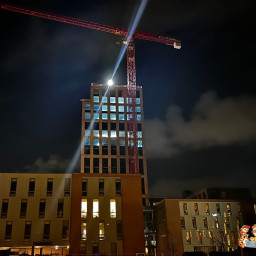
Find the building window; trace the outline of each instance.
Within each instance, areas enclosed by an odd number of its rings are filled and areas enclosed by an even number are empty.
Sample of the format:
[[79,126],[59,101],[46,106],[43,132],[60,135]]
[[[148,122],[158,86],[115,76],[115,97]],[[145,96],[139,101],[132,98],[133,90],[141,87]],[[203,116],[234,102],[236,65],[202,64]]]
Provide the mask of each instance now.
[[116,218],[116,200],[115,199],[111,199],[110,202],[110,217],[112,218]]
[[207,203],[205,203],[205,211],[206,215],[210,215],[209,204]]
[[116,112],[116,106],[110,105],[110,112]]
[[84,161],[84,173],[90,173],[90,158],[85,158]]
[[186,238],[187,244],[191,244],[191,238],[190,233],[188,230],[186,233]]
[[4,241],[11,241],[12,229],[12,223],[11,221],[7,221],[6,223],[5,234]]
[[98,139],[94,139],[93,142],[93,154],[98,155],[99,153],[99,140]]
[[181,217],[181,228],[184,229],[185,229],[185,221],[184,217]]
[[230,236],[231,235],[227,234],[227,245],[230,246],[231,245]]
[[102,112],[107,112],[108,110],[108,106],[106,105],[102,105]]
[[215,228],[219,229],[219,225],[218,218],[214,218],[214,224]]
[[102,113],[102,120],[107,120],[108,118],[108,114],[106,113]]
[[141,114],[137,114],[137,121],[141,121]]
[[111,112],[110,116],[110,120],[116,120],[116,114],[112,114]]
[[126,151],[125,153],[125,140],[121,140],[119,141],[120,149],[120,155],[125,155]]
[[70,196],[70,189],[71,179],[69,178],[65,178],[64,191],[64,196]]
[[117,154],[116,151],[116,140],[115,139],[111,139],[111,155],[116,155]]
[[117,235],[116,239],[118,240],[122,240],[123,235],[122,234],[122,221],[121,220],[117,220],[116,223],[116,235]]
[[81,224],[81,240],[86,240],[87,238],[87,222],[86,221],[82,221]]
[[68,239],[68,235],[69,225],[69,221],[67,220],[63,220],[62,225],[62,239],[64,240]]
[[197,238],[199,243],[202,244],[202,235],[201,231],[197,231]]
[[85,119],[90,119],[91,117],[91,113],[87,112],[85,112]]
[[143,151],[142,142],[140,139],[138,142],[138,152],[139,156],[142,156],[143,155]]
[[105,224],[104,226],[104,221],[100,221],[99,224],[99,240],[104,240],[105,238],[105,232],[104,228]]
[[121,174],[125,174],[126,172],[126,159],[124,158],[120,158],[120,172]]
[[87,179],[84,179],[83,177],[82,182],[82,197],[86,197],[87,195]]
[[98,88],[94,88],[93,91],[93,95],[95,96],[99,96],[99,89]]
[[99,173],[99,158],[93,158],[93,173]]
[[116,138],[117,136],[116,130],[111,130],[110,138],[111,137],[112,138]]
[[231,242],[232,244],[236,244],[236,240],[235,233],[236,232],[232,231],[230,233]]
[[116,196],[121,196],[121,179],[120,181],[119,179],[115,181]]
[[94,113],[94,119],[97,120],[99,119],[99,113]]
[[119,112],[124,112],[124,106],[119,106],[118,108]]
[[194,210],[196,215],[199,215],[198,203],[194,203]]
[[192,217],[192,223],[193,229],[197,229],[197,227],[196,218],[194,217]]
[[188,213],[187,204],[185,203],[183,203],[183,211],[184,215],[188,215]]
[[118,103],[123,104],[124,104],[124,98],[122,97],[118,97]]
[[142,190],[142,194],[145,194],[145,185],[144,178],[142,178],[141,181]]
[[44,224],[44,228],[43,239],[45,240],[49,240],[50,238],[50,222],[49,221],[45,221]]
[[204,229],[208,229],[208,225],[207,218],[203,218],[203,223]]
[[99,200],[97,199],[93,199],[93,218],[99,217]]
[[17,178],[13,178],[11,179],[10,190],[10,196],[16,196],[17,182]]
[[29,196],[34,196],[35,188],[35,178],[30,178],[29,181],[28,197]]
[[20,218],[26,218],[27,206],[27,201],[28,200],[25,199],[21,200],[20,214]]
[[103,103],[107,103],[108,102],[108,98],[104,96],[103,98],[102,96],[102,101]]
[[231,216],[232,214],[231,210],[231,206],[229,202],[227,205],[227,212],[228,216]]
[[81,218],[87,218],[87,199],[82,199],[81,202]]
[[114,97],[110,97],[110,103],[116,103],[116,98]]
[[124,138],[125,136],[125,131],[119,131],[119,137]]
[[52,196],[53,188],[53,179],[52,178],[48,178],[47,181],[47,190],[46,195],[48,196]]
[[141,107],[136,107],[137,114],[138,113],[142,112],[141,111]]
[[93,98],[93,102],[98,103],[99,103],[99,96],[94,96]]
[[[119,114],[119,119],[120,121],[124,121],[125,119],[125,115],[123,114]],[[124,136],[123,135],[123,137],[124,137]]]
[[99,181],[99,196],[104,196],[104,181],[105,180],[101,179]]
[[225,224],[227,229],[230,229],[230,222],[228,217],[226,217],[225,220]]
[[94,112],[97,113],[99,112],[99,105],[94,105],[93,108]]
[[91,105],[87,104],[85,106],[85,110],[88,111],[92,110],[91,109]]
[[39,205],[39,218],[44,218],[45,216],[46,201],[45,199],[41,199]]
[[59,199],[58,201],[57,214],[57,218],[63,218],[64,203],[64,200],[63,199]]
[[213,236],[213,232],[211,231],[208,232],[210,244],[213,244],[214,242]]
[[240,230],[240,219],[238,216],[236,219],[236,229],[238,233]]
[[117,173],[117,159],[115,158],[111,158],[111,173]]
[[7,218],[8,211],[8,207],[9,201],[8,199],[3,199],[2,203],[1,214],[1,218]]
[[143,159],[139,159],[139,173],[143,175],[144,173],[144,168]]
[[25,224],[24,239],[25,240],[27,241],[31,239],[31,228],[32,222],[30,221],[26,221]]
[[102,173],[108,173],[108,158],[102,158]]
[[217,215],[221,215],[221,213],[220,204],[218,202],[216,205],[216,211]]

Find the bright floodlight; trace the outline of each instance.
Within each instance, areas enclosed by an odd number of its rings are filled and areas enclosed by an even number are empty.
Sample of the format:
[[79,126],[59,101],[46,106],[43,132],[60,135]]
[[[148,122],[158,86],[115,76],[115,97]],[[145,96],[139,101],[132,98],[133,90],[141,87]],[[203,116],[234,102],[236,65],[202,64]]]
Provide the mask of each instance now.
[[108,80],[107,84],[109,85],[107,86],[112,86],[113,84],[113,80],[111,78],[110,80]]

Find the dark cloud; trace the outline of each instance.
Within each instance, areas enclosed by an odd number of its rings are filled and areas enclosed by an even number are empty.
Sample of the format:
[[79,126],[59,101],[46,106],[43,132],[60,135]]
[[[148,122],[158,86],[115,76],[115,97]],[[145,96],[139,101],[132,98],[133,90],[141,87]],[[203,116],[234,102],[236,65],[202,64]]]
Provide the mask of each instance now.
[[216,92],[207,92],[201,96],[199,100],[196,104],[188,120],[185,119],[182,114],[182,109],[177,106],[173,105],[168,108],[165,120],[156,119],[150,120],[145,120],[146,149],[148,158],[168,158],[183,151],[183,149],[197,149],[215,146],[225,146],[237,143],[242,144],[247,144],[256,140],[256,97],[247,95],[241,96],[236,98],[232,97],[228,97],[223,99],[217,97]]

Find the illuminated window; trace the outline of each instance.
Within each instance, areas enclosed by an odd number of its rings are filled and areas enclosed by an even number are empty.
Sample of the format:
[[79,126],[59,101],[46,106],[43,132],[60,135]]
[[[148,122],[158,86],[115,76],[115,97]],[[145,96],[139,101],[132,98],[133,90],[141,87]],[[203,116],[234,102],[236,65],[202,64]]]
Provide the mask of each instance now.
[[231,235],[227,234],[227,243],[229,247],[231,245],[230,236]]
[[81,218],[86,218],[87,216],[87,199],[82,199],[81,202]]
[[254,212],[256,215],[256,204],[254,204]]
[[119,114],[119,120],[125,120],[125,118],[124,114]]
[[139,114],[137,114],[137,121],[141,121],[141,115]]
[[85,110],[90,111],[91,109],[91,105],[87,104],[85,106]]
[[227,205],[227,210],[228,216],[231,216],[232,214],[231,210],[231,206],[229,202]]
[[31,228],[32,222],[30,221],[26,221],[25,224],[24,236],[24,240],[26,240],[27,241],[31,239]]
[[218,202],[216,205],[216,211],[217,215],[221,215],[221,213],[220,204]]
[[95,137],[99,137],[100,135],[99,134],[99,130],[93,130],[93,136]]
[[205,206],[205,211],[206,215],[210,215],[209,204],[206,203]]
[[140,104],[140,98],[136,98],[136,104]]
[[30,178],[29,181],[29,185],[28,196],[34,196],[35,188],[35,178]]
[[107,112],[108,110],[108,106],[106,105],[102,105],[102,112]]
[[11,240],[12,230],[12,223],[11,221],[7,221],[6,224],[5,232],[4,241],[9,241]]
[[140,107],[136,107],[136,110],[139,114],[141,112],[141,108]]
[[197,231],[197,235],[198,241],[201,245],[202,243],[202,235],[201,231]]
[[105,224],[104,226],[104,221],[100,221],[99,224],[99,240],[104,240],[105,238],[105,232],[104,228]]
[[207,218],[203,218],[203,221],[204,229],[208,229],[208,225]]
[[87,238],[87,225],[86,221],[82,221],[81,224],[81,240],[86,240]]
[[183,203],[183,212],[185,215],[189,215],[188,214],[187,204],[185,203]]
[[185,229],[185,221],[184,217],[181,217],[181,225],[182,229]]
[[11,179],[10,190],[10,196],[16,196],[17,182],[17,178],[13,178]]
[[198,203],[194,203],[194,208],[196,216],[197,215],[199,215]]
[[94,112],[99,112],[99,105],[94,105],[93,108]]
[[197,229],[197,227],[196,218],[194,217],[192,217],[192,223],[193,229]]
[[124,106],[119,106],[118,108],[119,112],[124,112]]
[[111,137],[113,138],[114,137],[115,139],[116,135],[117,137],[116,130],[111,130]]
[[99,217],[99,200],[97,199],[93,199],[93,218]]
[[110,202],[110,217],[112,218],[116,218],[116,200],[115,199],[111,199]]
[[190,232],[187,231],[186,234],[186,238],[187,244],[191,244],[191,239]]
[[102,137],[108,137],[108,130],[102,130]]
[[89,112],[85,112],[85,119],[90,119],[91,118],[91,114]]
[[108,102],[108,98],[106,97],[102,97],[102,101],[103,103],[107,103]]
[[214,221],[215,228],[217,228],[218,230],[219,226],[218,218],[215,218]]
[[28,200],[25,199],[21,200],[20,214],[20,218],[26,218],[27,206],[27,201]]
[[118,103],[119,103],[123,104],[124,102],[124,98],[123,97],[119,97],[118,99]]
[[98,139],[94,139],[93,142],[93,154],[98,155],[99,153],[99,140]]
[[97,120],[99,119],[99,114],[98,113],[94,113],[94,119],[98,119]]
[[110,97],[110,103],[116,103],[116,98],[114,97]]
[[226,228],[229,229],[230,229],[230,222],[228,217],[226,217],[225,220]]
[[231,243],[234,244],[236,244],[236,240],[235,233],[233,230],[232,232],[230,232]]
[[214,242],[213,236],[213,232],[211,231],[208,232],[210,243],[211,244],[215,243]]
[[140,138],[142,138],[142,132],[140,131],[137,132],[137,137]]
[[3,199],[2,203],[1,214],[1,218],[7,218],[8,210],[8,206],[9,200],[7,199]]
[[102,113],[102,120],[107,120],[108,118],[108,114],[106,113]]
[[104,139],[102,141],[102,154],[104,155],[108,155],[108,140]]
[[236,219],[236,227],[238,233],[240,230],[240,219],[238,216]]
[[125,137],[125,131],[119,131],[119,137]]
[[110,112],[116,112],[116,106],[110,105]]
[[93,98],[93,102],[97,102],[95,103],[99,102],[99,96],[94,96]]

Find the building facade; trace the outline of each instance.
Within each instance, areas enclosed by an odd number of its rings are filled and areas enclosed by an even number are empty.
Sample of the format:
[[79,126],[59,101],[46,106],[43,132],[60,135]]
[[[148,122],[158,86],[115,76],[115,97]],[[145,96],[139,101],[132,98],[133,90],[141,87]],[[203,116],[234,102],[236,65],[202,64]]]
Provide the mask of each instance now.
[[[81,134],[84,145],[82,145],[81,154],[81,173],[108,174],[129,174],[129,162],[128,141],[129,135],[128,126],[129,118],[131,114],[129,110],[128,99],[126,96],[127,86],[114,86],[110,87],[100,84],[92,84],[91,87],[90,99],[82,99],[82,130]],[[137,86],[136,97],[137,125],[139,173],[141,174],[142,194],[142,200],[144,206],[148,205],[148,187],[147,176],[146,155],[144,145],[143,123],[144,117],[143,106],[142,87]]]
[[211,251],[234,251],[238,246],[238,240],[239,228],[243,223],[243,217],[240,202],[231,200],[221,200],[179,199],[166,199],[158,203],[155,210],[156,216],[157,240],[157,252],[166,255],[173,255],[181,256],[183,252],[189,252],[200,251],[208,253]]

